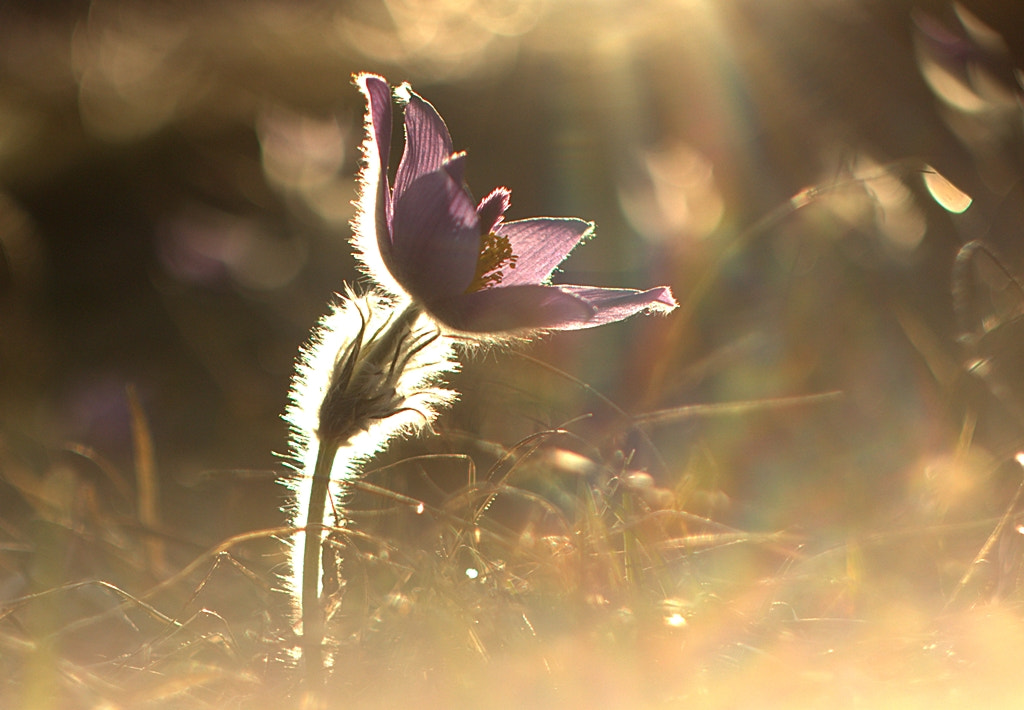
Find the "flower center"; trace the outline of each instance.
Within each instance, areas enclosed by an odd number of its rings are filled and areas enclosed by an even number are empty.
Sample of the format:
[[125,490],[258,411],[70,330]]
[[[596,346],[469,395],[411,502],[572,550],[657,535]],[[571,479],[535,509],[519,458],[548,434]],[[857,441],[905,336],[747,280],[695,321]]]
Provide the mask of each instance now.
[[503,276],[502,270],[506,265],[511,269],[516,268],[518,257],[513,251],[508,237],[491,232],[480,237],[480,250],[474,278],[465,292],[470,293],[494,286],[501,283]]

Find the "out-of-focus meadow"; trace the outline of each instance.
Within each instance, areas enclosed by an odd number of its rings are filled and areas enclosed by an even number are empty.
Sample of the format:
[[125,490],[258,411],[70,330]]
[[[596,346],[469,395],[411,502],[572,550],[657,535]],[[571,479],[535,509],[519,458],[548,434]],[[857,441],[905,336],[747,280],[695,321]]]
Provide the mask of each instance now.
[[668,283],[683,306],[672,315],[549,337],[472,359],[453,380],[463,396],[428,435],[400,442],[371,462],[350,499],[352,526],[329,539],[340,572],[330,629],[335,669],[328,686],[332,707],[1019,707],[1023,620],[1024,510],[1018,511],[1024,419],[1024,293],[1022,84],[1024,15],[1012,2],[921,0],[426,0],[135,2],[2,3],[0,11],[0,708],[274,708],[298,706],[298,676],[285,651],[295,644],[279,579],[290,531],[283,528],[284,409],[294,355],[336,290],[358,278],[347,240],[363,106],[349,76],[362,70],[409,82],[445,116],[478,198],[497,184],[513,188],[512,218],[563,214],[597,221],[597,237],[566,261],[557,281],[639,288]]

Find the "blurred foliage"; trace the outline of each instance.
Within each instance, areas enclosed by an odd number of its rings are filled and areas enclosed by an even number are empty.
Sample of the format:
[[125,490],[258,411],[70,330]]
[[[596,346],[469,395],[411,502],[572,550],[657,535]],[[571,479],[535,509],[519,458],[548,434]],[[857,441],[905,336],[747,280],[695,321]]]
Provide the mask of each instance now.
[[524,354],[496,351],[472,361],[456,379],[464,398],[439,421],[437,436],[404,443],[380,458],[352,498],[354,526],[331,539],[340,572],[333,625],[336,696],[358,706],[514,707],[824,705],[1013,707],[1019,695],[1012,663],[1023,638],[1019,501],[1024,291],[1021,89],[1024,11],[999,0],[649,0],[70,1],[0,4],[0,695],[10,707],[277,707],[297,693],[286,650],[294,644],[277,578],[281,537],[282,412],[295,351],[342,282],[357,280],[346,239],[363,104],[348,77],[360,70],[411,83],[445,115],[479,194],[500,183],[513,188],[512,218],[551,213],[597,220],[597,238],[569,259],[559,281],[638,287],[670,283],[684,307],[672,317],[544,338]]

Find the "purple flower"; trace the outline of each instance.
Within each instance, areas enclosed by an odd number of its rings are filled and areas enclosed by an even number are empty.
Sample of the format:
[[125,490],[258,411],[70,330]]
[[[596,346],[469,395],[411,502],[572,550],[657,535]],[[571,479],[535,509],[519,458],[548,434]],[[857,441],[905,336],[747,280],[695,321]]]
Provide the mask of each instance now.
[[391,189],[387,178],[392,128],[392,91],[383,78],[363,73],[355,78],[368,103],[361,192],[354,241],[367,272],[391,293],[406,294],[434,319],[453,331],[480,333],[516,333],[587,328],[620,320],[640,312],[669,312],[677,306],[668,286],[644,291],[573,285],[549,285],[549,280],[558,265],[578,243],[593,234],[594,224],[578,219],[545,217],[506,222],[502,219],[510,203],[510,190],[500,186],[475,205],[463,181],[466,153],[454,151],[446,125],[434,107],[403,84],[395,94],[405,105],[405,148]]

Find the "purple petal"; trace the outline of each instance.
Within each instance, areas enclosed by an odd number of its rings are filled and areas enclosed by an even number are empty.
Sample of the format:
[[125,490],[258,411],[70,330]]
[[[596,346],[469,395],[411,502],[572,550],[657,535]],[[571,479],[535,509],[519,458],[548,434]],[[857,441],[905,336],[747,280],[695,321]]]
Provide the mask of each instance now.
[[491,288],[457,295],[447,300],[435,303],[429,309],[432,316],[449,327],[463,332],[500,332],[533,331],[547,329],[563,329],[563,323],[587,323],[594,313],[594,308],[581,299],[556,287],[536,285]]
[[389,262],[395,277],[409,293],[426,304],[461,293],[468,288],[474,277],[480,248],[479,229],[474,205],[461,185],[454,182],[446,169],[442,168],[415,180],[396,202],[394,208],[392,251]]
[[644,291],[625,289],[569,285],[558,285],[557,288],[580,299],[593,308],[593,315],[587,319],[571,323],[565,322],[548,328],[560,330],[568,330],[593,327],[622,320],[641,312],[656,313],[668,313],[678,306],[669,287],[658,287]]
[[391,233],[388,227],[391,221],[392,206],[389,197],[389,185],[387,173],[389,160],[392,126],[391,89],[385,80],[378,76],[366,74],[356,76],[356,82],[366,96],[368,107],[366,120],[367,124],[368,136],[375,143],[377,154],[364,156],[368,160],[377,159],[379,163],[378,183],[376,187],[377,210],[376,215],[378,240],[383,239]]
[[409,89],[409,100],[405,110],[406,146],[397,171],[393,198],[396,202],[417,178],[437,170],[453,153],[452,141],[443,120],[433,106]]
[[503,267],[501,285],[506,286],[543,283],[548,279],[558,265],[581,240],[593,232],[593,224],[582,220],[570,218],[534,218],[501,224],[496,229],[496,233],[509,238],[513,252],[518,258],[515,268]]
[[478,206],[477,211],[481,233],[486,234],[494,231],[502,221],[504,213],[509,208],[511,193],[509,189],[504,187],[498,187],[482,200]]
[[460,186],[464,186],[464,180],[466,156],[466,152],[459,152],[450,156],[443,161],[441,166],[449,175],[454,182]]
[[368,113],[367,118],[368,128],[373,131],[380,165],[385,173],[388,166],[391,137],[392,120],[391,97],[391,91],[386,81],[381,77],[368,74],[361,74],[356,77],[356,83],[361,87],[368,102]]

